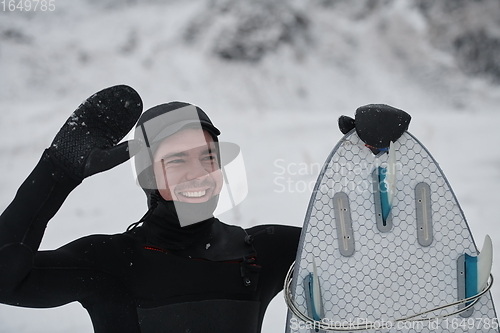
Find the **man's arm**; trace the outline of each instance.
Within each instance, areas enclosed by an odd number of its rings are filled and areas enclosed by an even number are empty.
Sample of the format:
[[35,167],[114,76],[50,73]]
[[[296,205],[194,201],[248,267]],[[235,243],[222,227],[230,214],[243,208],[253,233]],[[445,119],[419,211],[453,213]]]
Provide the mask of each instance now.
[[50,151],[46,150],[36,167],[20,187],[14,199],[0,217],[0,294],[13,291],[26,276],[33,267],[34,256],[37,251],[41,241],[47,224],[61,206],[68,194],[81,182],[70,177],[56,167],[50,155]]
[[15,305],[33,306],[29,299],[29,295],[36,297],[39,290],[48,290],[53,293],[60,289],[59,295],[53,295],[53,305],[48,299],[43,302],[43,306],[56,306],[75,300],[68,287],[54,284],[54,274],[63,274],[64,270],[35,270],[35,258],[47,224],[59,209],[69,194],[85,177],[111,168],[130,158],[128,142],[115,146],[131,129],[142,111],[142,102],[139,96],[132,88],[125,86],[117,86],[100,91],[85,101],[70,117],[56,136],[50,148],[45,151],[36,167],[20,187],[14,199],[0,217],[0,301]]

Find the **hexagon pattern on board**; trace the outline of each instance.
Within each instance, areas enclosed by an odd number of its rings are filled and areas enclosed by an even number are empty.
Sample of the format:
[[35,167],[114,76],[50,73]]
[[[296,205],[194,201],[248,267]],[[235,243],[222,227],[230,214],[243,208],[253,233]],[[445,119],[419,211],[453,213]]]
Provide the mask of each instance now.
[[[342,139],[327,160],[328,166],[321,174],[310,204],[301,240],[302,249],[298,253],[292,286],[296,303],[303,312],[307,313],[303,281],[312,269],[314,259],[318,270],[325,316],[330,323],[361,320],[374,322],[409,316],[436,307],[457,301],[457,258],[463,254],[477,255],[478,251],[460,207],[440,168],[427,151],[411,134],[405,133],[395,144],[397,164],[396,191],[392,209],[392,229],[388,232],[379,232],[376,223],[372,177],[373,168],[387,165],[387,154],[373,155],[355,133],[351,132]],[[392,328],[390,332],[471,332],[470,327],[451,325],[473,317],[475,332],[499,332],[479,323],[477,318],[493,320],[496,316],[489,292],[479,300],[470,318],[464,318],[458,315],[446,319],[440,319],[438,328],[430,326],[427,322],[405,326],[403,330]],[[354,253],[348,257],[342,255],[339,250],[339,240],[332,197],[337,192],[345,192],[348,196],[354,240]],[[433,242],[428,246],[420,246],[417,237],[416,204],[415,186],[422,181],[430,186],[430,194]],[[288,322],[287,332],[311,332],[311,329],[297,328]],[[443,314],[458,309],[454,308],[433,315]]]

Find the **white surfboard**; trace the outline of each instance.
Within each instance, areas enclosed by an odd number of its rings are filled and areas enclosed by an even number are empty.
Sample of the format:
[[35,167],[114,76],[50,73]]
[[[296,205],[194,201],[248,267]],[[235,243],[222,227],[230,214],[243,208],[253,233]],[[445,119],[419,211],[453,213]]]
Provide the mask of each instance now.
[[[466,297],[484,291],[492,281],[487,282],[491,268],[491,241],[486,240],[484,254],[477,259],[479,252],[460,206],[440,167],[427,150],[414,136],[405,131],[393,144],[389,152],[373,153],[359,137],[357,131],[353,130],[344,136],[330,154],[318,178],[306,215],[295,265],[288,278],[285,293],[289,307],[286,332],[354,331],[370,329],[377,332],[499,332],[495,310],[490,293],[486,290],[482,296],[463,301]],[[316,292],[311,293],[306,282],[316,280]],[[478,291],[466,290],[467,283],[473,281]],[[315,319],[311,314],[311,303],[315,304]],[[384,199],[390,204],[384,208]]]

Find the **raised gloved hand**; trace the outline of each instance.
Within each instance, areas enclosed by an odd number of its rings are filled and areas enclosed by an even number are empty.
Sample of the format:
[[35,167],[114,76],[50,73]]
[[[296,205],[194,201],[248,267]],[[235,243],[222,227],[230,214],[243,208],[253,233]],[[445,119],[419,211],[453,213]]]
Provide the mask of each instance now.
[[137,121],[142,111],[143,106],[141,98],[133,88],[125,85],[118,85],[100,91],[88,98],[75,110],[62,127],[55,137],[49,149],[50,154],[58,163],[63,168],[73,176],[81,180],[96,173],[110,169],[128,160],[133,154],[129,151],[139,151],[137,143],[130,141],[117,145],[132,128]]

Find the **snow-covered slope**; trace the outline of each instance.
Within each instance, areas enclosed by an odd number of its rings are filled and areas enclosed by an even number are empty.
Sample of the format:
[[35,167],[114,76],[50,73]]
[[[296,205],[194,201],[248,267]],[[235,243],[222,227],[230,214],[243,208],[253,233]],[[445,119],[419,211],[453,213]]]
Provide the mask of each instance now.
[[[484,31],[488,45],[495,50],[498,23],[491,17],[496,1],[461,1],[468,9],[437,8],[429,1],[281,1],[226,1],[121,1],[74,0],[57,2],[55,12],[0,12],[0,211],[6,206],[68,115],[87,96],[107,86],[119,83],[129,84],[139,91],[147,107],[172,100],[185,100],[202,106],[222,132],[222,139],[238,143],[242,148],[249,180],[249,195],[237,210],[223,214],[222,220],[246,227],[260,223],[302,224],[312,185],[326,156],[341,136],[336,126],[338,115],[352,115],[358,106],[370,103],[385,103],[404,109],[414,117],[410,129],[429,149],[442,166],[462,205],[476,239],[481,242],[486,232],[492,236],[495,254],[499,254],[500,240],[496,205],[500,200],[497,188],[500,184],[499,115],[500,89],[495,83],[495,59],[488,61],[487,50],[475,48],[488,70],[463,68],[474,39],[458,52],[453,41],[469,32]],[[130,164],[125,165],[88,179],[74,191],[48,228],[41,248],[51,249],[90,233],[119,233],[146,211],[143,192],[135,186]],[[0,332],[13,333],[91,332],[92,328],[84,309],[76,303],[58,309],[38,310],[0,306]],[[279,295],[269,308],[263,332],[278,332],[283,330],[286,309]],[[495,302],[500,306],[500,289],[493,286]],[[500,277],[500,265],[494,264],[493,273]]]

